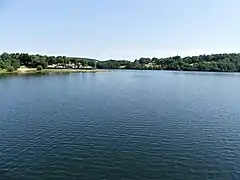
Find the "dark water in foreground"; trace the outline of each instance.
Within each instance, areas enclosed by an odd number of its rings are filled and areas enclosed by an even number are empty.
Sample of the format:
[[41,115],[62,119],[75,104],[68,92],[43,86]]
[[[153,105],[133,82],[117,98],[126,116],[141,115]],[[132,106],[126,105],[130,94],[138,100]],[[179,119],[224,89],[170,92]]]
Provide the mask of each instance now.
[[33,77],[35,76],[5,77],[0,79],[0,179],[82,179],[97,180],[101,179],[110,180],[120,179],[124,180],[175,179],[183,180],[192,179],[240,179],[240,74],[195,73],[152,71],[116,71],[112,72],[91,74],[86,73]]

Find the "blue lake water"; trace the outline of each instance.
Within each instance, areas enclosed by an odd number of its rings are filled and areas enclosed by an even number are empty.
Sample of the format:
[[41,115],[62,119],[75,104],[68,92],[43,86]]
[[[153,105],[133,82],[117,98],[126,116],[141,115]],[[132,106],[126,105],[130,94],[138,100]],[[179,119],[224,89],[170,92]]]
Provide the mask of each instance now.
[[0,77],[0,179],[8,180],[13,179],[35,180],[48,179],[115,180],[140,180],[161,179],[168,180],[209,179],[213,180],[240,179],[240,74],[219,73],[151,71],[113,71],[100,73],[82,73],[58,75]]

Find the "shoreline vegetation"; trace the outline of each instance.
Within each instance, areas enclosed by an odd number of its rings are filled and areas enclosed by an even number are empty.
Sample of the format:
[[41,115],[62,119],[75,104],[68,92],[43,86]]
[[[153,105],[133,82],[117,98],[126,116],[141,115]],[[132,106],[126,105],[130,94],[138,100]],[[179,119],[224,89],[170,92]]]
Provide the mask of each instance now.
[[125,69],[148,70],[163,70],[186,71],[198,71],[221,72],[240,72],[240,53],[222,54],[201,55],[197,56],[190,56],[186,57],[176,56],[164,58],[143,58],[137,59],[133,61],[127,60],[108,60],[102,61],[95,59],[74,57],[58,56],[50,56],[35,54],[37,55],[32,55],[25,53],[5,53],[0,54],[0,74],[13,74],[56,73],[88,72],[100,72],[105,71],[109,69]]
[[95,69],[47,69],[37,70],[37,68],[28,68],[24,66],[22,66],[16,70],[12,71],[13,72],[8,72],[7,69],[0,69],[0,75],[17,75],[38,74],[49,74],[66,73],[75,73],[79,72],[86,73],[105,72],[107,70]]

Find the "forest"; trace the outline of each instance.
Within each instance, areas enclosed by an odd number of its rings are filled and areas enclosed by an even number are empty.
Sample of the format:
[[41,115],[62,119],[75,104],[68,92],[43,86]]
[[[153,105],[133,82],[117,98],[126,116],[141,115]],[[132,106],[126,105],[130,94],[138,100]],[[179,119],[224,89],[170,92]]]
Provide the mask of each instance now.
[[209,55],[191,56],[186,57],[176,56],[165,58],[155,58],[157,57],[149,58],[141,58],[132,62],[130,61],[117,61],[111,60],[103,62],[101,62],[102,66],[101,67],[106,69],[111,68],[120,69],[118,68],[128,69],[151,70],[165,70],[188,71],[202,71],[225,72],[240,72],[240,54],[232,53],[230,54],[213,54]]
[[20,66],[24,66],[32,68],[37,68],[40,64],[44,69],[48,68],[48,65],[57,64],[65,65],[69,63],[78,64],[80,63],[84,66],[90,66],[94,67],[96,61],[96,68],[101,69],[127,69],[150,70],[165,70],[188,71],[204,71],[227,72],[240,72],[240,53],[222,54],[216,54],[195,56],[191,56],[187,57],[176,56],[165,58],[155,58],[157,57],[149,58],[143,58],[137,59],[133,61],[127,60],[108,60],[102,61],[94,59],[86,58],[73,57],[59,56],[50,56],[35,54],[37,55],[32,55],[25,53],[7,53],[5,52],[0,55],[0,69],[17,70]]
[[65,65],[71,63],[76,64],[76,65],[80,63],[84,66],[90,66],[94,67],[95,63],[95,59],[81,58],[70,57],[62,56],[50,56],[35,54],[37,55],[31,55],[27,53],[7,53],[5,52],[0,55],[0,69],[9,69],[9,71],[13,70],[17,70],[20,66],[25,66],[29,68],[36,68],[40,66],[44,69],[48,69],[48,65],[57,64]]

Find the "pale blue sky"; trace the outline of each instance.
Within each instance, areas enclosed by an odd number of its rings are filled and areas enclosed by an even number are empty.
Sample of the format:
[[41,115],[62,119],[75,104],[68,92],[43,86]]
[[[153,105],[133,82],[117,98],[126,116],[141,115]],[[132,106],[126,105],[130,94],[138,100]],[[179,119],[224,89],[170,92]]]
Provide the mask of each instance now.
[[170,56],[179,54],[183,56],[207,53],[240,52],[240,0],[0,0],[0,52],[20,52],[37,53],[53,55],[61,55],[90,57],[100,59],[131,59],[138,58],[142,56],[157,57]]

